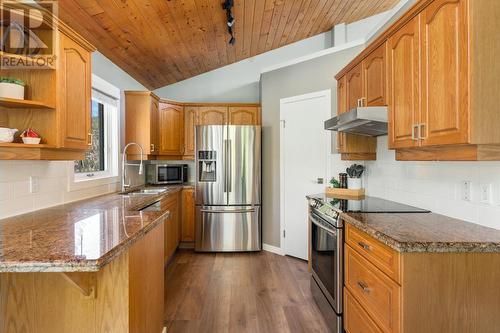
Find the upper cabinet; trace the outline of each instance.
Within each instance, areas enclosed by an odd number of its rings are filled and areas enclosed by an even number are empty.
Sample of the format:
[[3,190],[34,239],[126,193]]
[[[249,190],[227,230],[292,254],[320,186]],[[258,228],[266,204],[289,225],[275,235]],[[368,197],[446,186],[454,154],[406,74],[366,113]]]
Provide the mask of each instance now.
[[362,69],[362,64],[360,63],[349,71],[346,75],[346,82],[347,104],[347,111],[357,107],[361,105],[363,96],[363,92]]
[[[171,101],[161,100],[151,92],[125,91],[126,131],[125,143],[136,142],[143,146],[148,159],[159,160],[193,160],[195,156],[195,125],[226,125],[230,124],[247,125],[260,125],[260,106],[256,104],[228,104],[180,103]],[[132,145],[127,152],[128,160],[134,160],[140,157],[138,149]]]
[[423,146],[443,145],[469,143],[468,73],[468,25],[467,0],[440,0],[432,2],[421,14],[421,55],[422,71],[421,75],[422,89],[422,103],[419,135]]
[[[126,144],[133,142],[140,144],[142,147],[147,159],[155,159],[155,156],[158,155],[160,147],[159,142],[159,129],[158,125],[159,115],[159,98],[155,95],[149,92],[125,91],[125,104],[126,108],[125,121],[125,130]],[[130,160],[140,159],[140,150],[135,146],[131,146],[127,151],[129,161]]]
[[387,105],[386,98],[386,58],[385,54],[386,52],[385,44],[383,44],[365,58],[362,62],[363,101],[363,106],[383,106]]
[[[337,79],[346,75],[347,103],[349,108],[359,105],[367,106],[388,104],[389,147],[396,150],[396,159],[401,160],[500,160],[500,112],[497,112],[500,69],[498,62],[492,55],[500,52],[500,39],[490,37],[498,35],[497,23],[500,12],[500,1],[445,0],[419,0],[415,5],[337,75]],[[359,79],[364,86],[359,94]]]
[[85,150],[92,145],[91,122],[91,115],[90,111],[91,103],[91,57],[89,52],[72,39],[62,34],[60,37],[60,56],[58,76],[60,86],[58,104],[60,119],[60,123],[61,147],[68,148]]
[[181,159],[184,152],[184,110],[182,106],[168,103],[160,103],[158,120],[159,130],[159,155],[170,156],[177,156]]
[[419,53],[419,19],[417,16],[389,38],[387,43],[388,55],[388,82],[389,122],[388,131],[390,148],[405,148],[417,146],[418,144],[417,132],[420,115]]
[[261,125],[261,120],[260,107],[254,106],[233,106],[229,108],[228,112],[229,122],[230,125]]
[[[91,128],[91,53],[96,49],[86,41],[60,21],[53,55],[40,54],[37,63],[41,67],[25,68],[1,68],[2,76],[12,77],[25,82],[25,91],[23,99],[0,98],[0,127],[18,129],[13,143],[0,143],[0,160],[80,160],[85,158],[85,153],[91,146],[92,139]],[[41,144],[33,145],[23,144],[20,135],[26,128],[33,128],[41,137]],[[24,59],[24,55],[10,54],[2,51],[2,60],[15,60]],[[41,38],[55,35],[46,31]],[[43,41],[43,43],[52,43],[52,39]]]
[[188,156],[192,156],[194,159],[195,149],[195,137],[194,130],[195,132],[195,127],[198,123],[198,107],[192,106],[186,106],[184,109],[184,141],[185,139],[184,155]]
[[199,108],[199,112],[198,117],[199,125],[212,125],[227,124],[228,114],[228,106],[204,106]]

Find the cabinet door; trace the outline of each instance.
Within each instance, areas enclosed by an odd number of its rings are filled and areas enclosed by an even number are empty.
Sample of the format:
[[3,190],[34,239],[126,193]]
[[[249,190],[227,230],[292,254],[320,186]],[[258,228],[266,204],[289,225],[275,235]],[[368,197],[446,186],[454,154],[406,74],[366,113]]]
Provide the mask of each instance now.
[[174,254],[177,247],[179,243],[179,229],[178,225],[180,221],[179,210],[179,197],[178,192],[167,197],[162,203],[162,209],[167,210],[170,212],[169,218],[165,222],[165,245],[164,258],[165,262]]
[[182,194],[182,226],[181,241],[186,242],[194,242],[194,238],[195,212],[194,189],[183,189]]
[[91,60],[90,53],[73,40],[61,33],[60,38],[61,49],[58,73],[59,81],[59,114],[60,140],[61,146],[65,148],[80,149],[85,150],[90,148],[92,144],[91,121]]
[[147,151],[149,150],[149,155],[158,155],[159,149],[159,126],[158,128],[159,120],[159,102],[156,98],[152,98],[150,112],[150,142],[149,147],[142,147]]
[[468,83],[468,46],[469,40],[468,31],[467,0],[435,0],[421,13],[422,35],[422,48],[421,52],[422,58],[422,120],[421,133],[424,138],[423,145],[439,145],[469,143],[469,115],[467,87]]
[[193,156],[194,158],[195,150],[195,126],[197,122],[198,107],[185,107],[184,114],[185,112],[185,118],[184,125],[185,129],[184,134],[185,146],[184,155]]
[[[338,80],[337,87],[337,114],[339,115],[347,111],[347,104],[346,81],[346,76],[344,76]],[[339,153],[346,153],[345,141],[346,133],[337,132],[337,149]]]
[[386,44],[383,44],[364,59],[362,63],[363,77],[363,94],[367,106],[382,106],[386,105],[385,91],[386,89],[386,65],[385,52]]
[[260,114],[260,107],[253,107],[229,107],[229,125],[261,125]]
[[200,107],[199,109],[198,120],[200,125],[223,125],[227,124],[228,116],[228,107],[219,107],[215,106],[213,107]]
[[362,97],[363,90],[362,79],[362,64],[360,63],[346,74],[346,81],[347,103],[347,110],[350,110],[358,106],[358,102]]
[[184,116],[183,107],[177,105],[162,103],[160,103],[159,118],[159,155],[183,155],[184,147]]
[[419,103],[419,23],[418,16],[404,26],[392,36],[388,39],[388,87],[389,121],[389,148],[403,148],[419,146],[418,132],[415,127],[419,122],[420,109]]

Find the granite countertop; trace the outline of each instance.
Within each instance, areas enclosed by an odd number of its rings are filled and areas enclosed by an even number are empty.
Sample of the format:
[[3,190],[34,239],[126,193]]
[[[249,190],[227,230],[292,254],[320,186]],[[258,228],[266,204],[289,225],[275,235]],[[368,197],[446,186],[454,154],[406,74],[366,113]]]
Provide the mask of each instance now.
[[345,222],[363,231],[399,252],[500,252],[500,230],[490,228],[464,221],[433,213],[343,213],[341,216]]
[[[343,207],[359,207],[369,210],[382,211],[386,209],[397,212],[388,213],[372,212],[344,212],[339,215],[348,224],[357,228],[399,252],[428,252],[447,253],[481,252],[500,253],[500,230],[491,228],[430,212],[411,212],[413,207],[374,197],[366,197],[364,202],[356,204],[355,200],[349,200]],[[310,199],[320,201],[335,209],[339,209],[339,205],[331,198],[323,194],[306,196]]]
[[151,230],[167,217],[169,212],[164,210],[156,211],[139,211],[139,210],[160,200],[164,197],[182,190],[183,185],[165,187],[167,191],[158,195],[124,195],[116,193],[92,198],[45,209],[0,220],[0,272],[86,272],[99,270]]

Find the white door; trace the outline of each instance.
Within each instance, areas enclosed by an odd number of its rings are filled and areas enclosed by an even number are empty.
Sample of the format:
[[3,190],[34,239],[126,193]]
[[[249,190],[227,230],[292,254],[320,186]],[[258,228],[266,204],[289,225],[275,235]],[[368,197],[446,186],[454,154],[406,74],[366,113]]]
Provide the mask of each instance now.
[[281,214],[281,246],[284,254],[307,260],[308,256],[308,211],[306,195],[324,192],[330,169],[329,156],[331,143],[330,138],[330,133],[324,129],[324,121],[331,117],[331,90],[326,90],[318,92],[284,99],[280,100],[281,134],[280,148]]

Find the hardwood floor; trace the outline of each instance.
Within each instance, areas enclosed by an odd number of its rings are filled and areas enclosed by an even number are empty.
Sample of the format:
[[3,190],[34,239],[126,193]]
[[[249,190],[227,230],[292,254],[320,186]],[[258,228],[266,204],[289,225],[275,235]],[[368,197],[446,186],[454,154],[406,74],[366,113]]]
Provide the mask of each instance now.
[[168,333],[181,332],[273,332],[328,332],[326,325],[311,295],[309,287],[309,275],[306,262],[293,258],[280,256],[264,251],[256,253],[216,253],[204,254],[186,250],[178,252],[167,269],[165,289],[166,303],[166,324]]

